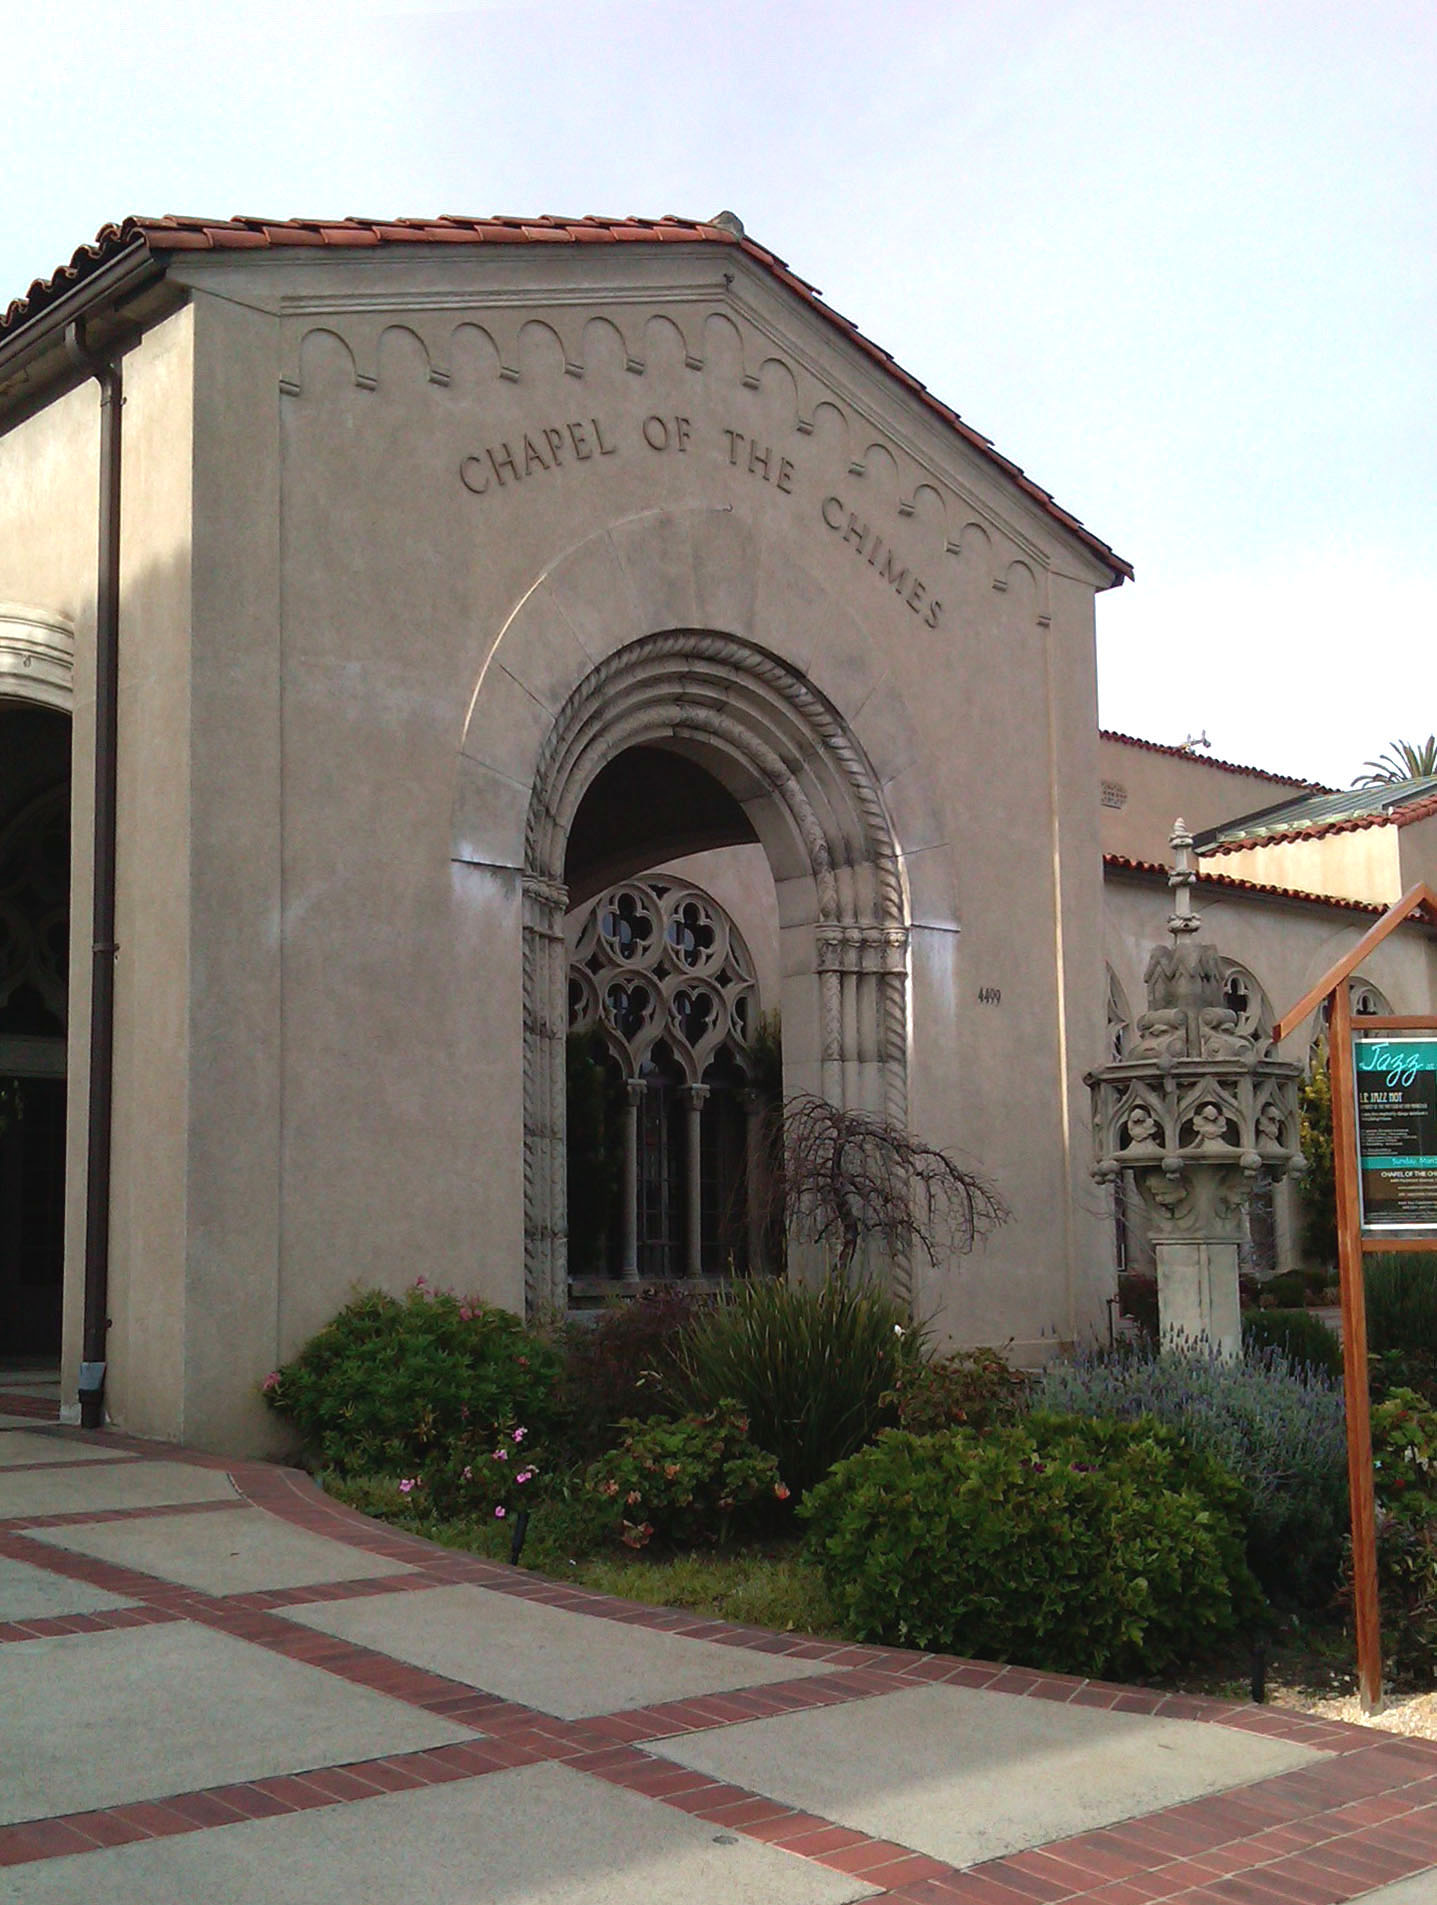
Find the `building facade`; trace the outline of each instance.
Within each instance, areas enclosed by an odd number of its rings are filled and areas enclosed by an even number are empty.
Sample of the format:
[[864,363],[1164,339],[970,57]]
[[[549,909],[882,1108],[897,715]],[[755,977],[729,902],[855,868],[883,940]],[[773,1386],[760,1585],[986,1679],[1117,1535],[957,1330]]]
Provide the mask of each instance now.
[[[960,1340],[1010,1340],[1027,1357],[1100,1324],[1112,1276],[1106,1221],[1088,1174],[1084,1072],[1104,1038],[1093,601],[1127,566],[727,219],[715,223],[267,226],[128,221],[11,309],[0,328],[0,582],[4,721],[30,713],[22,647],[51,644],[52,712],[72,727],[64,1337],[67,1395],[82,1358],[94,970],[112,959],[114,998],[105,1399],[125,1427],[229,1448],[264,1445],[257,1383],[362,1283],[442,1282],[533,1313],[570,1300],[566,1076],[573,936],[583,907],[700,854],[712,864],[700,894],[756,892],[770,923],[742,981],[781,1025],[782,1087],[887,1116],[983,1166],[1015,1214],[978,1257],[891,1269],[904,1295]],[[98,496],[119,483],[115,952],[92,952]],[[677,1129],[732,1037],[691,1077],[669,1041]],[[98,363],[123,377],[120,449],[105,451]],[[700,1044],[715,1001],[697,984],[686,1007]]]
[[[710,223],[535,220],[381,225],[126,220],[0,318],[0,774],[0,1355],[62,1353],[68,1407],[85,1364],[105,1362],[105,1408],[126,1429],[235,1450],[268,1446],[258,1385],[361,1285],[445,1284],[538,1315],[656,1276],[711,1280],[763,1264],[754,1094],[807,1093],[908,1127],[988,1174],[1013,1217],[972,1257],[885,1266],[900,1295],[956,1342],[1006,1342],[1025,1360],[1106,1330],[1114,1270],[1112,1205],[1091,1181],[1085,1070],[1102,1060],[1166,914],[1161,845],[1177,812],[1202,827],[1292,795],[1292,785],[1097,734],[1093,600],[1129,567],[725,215]],[[1364,904],[1235,880],[1202,883],[1224,947],[1276,996],[1365,924]],[[1432,1008],[1430,935],[1414,927],[1382,950],[1388,996]]]

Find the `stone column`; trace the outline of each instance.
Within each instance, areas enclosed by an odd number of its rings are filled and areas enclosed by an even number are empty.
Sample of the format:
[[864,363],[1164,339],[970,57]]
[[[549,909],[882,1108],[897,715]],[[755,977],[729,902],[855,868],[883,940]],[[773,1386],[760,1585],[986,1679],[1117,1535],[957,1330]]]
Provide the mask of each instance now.
[[626,1100],[624,1118],[624,1169],[621,1273],[624,1279],[636,1282],[638,1275],[637,1255],[638,1241],[638,1128],[639,1110],[646,1087],[642,1080],[632,1079],[626,1082]]
[[764,1242],[763,1208],[766,1188],[766,1159],[764,1153],[764,1103],[758,1091],[749,1089],[743,1093],[742,1100],[746,1117],[746,1221],[747,1267],[749,1276],[757,1276],[763,1272]]
[[702,1180],[701,1135],[702,1108],[709,1095],[709,1088],[700,1084],[684,1088],[686,1118],[686,1275],[696,1278],[702,1274]]

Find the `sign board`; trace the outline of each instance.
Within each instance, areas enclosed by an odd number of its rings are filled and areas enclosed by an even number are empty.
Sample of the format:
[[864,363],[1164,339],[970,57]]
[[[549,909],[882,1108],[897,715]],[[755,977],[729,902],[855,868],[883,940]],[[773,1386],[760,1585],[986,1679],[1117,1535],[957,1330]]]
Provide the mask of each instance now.
[[1354,1026],[1353,1037],[1361,1223],[1364,1233],[1427,1231],[1437,1234],[1437,1030],[1365,1032]]

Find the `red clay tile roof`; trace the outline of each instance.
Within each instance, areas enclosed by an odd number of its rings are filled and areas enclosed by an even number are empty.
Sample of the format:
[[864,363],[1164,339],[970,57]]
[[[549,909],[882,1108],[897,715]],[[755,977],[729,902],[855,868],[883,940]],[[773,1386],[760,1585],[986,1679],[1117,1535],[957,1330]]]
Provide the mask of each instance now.
[[307,247],[346,249],[425,244],[474,245],[485,244],[716,243],[735,247],[751,257],[905,387],[1008,478],[1046,514],[1096,554],[1117,581],[1133,578],[1133,568],[1013,463],[847,319],[824,302],[815,288],[797,276],[776,254],[726,225],[667,216],[659,219],[541,216],[532,218],[443,216],[433,219],[270,220],[245,217],[214,220],[177,216],[157,218],[133,217],[103,227],[93,243],[82,247],[48,279],[38,280],[0,316],[0,342],[128,248],[144,249],[152,254]]
[[1100,730],[1100,739],[1143,750],[1196,761],[1203,765],[1231,773],[1259,778],[1278,785],[1289,786],[1306,791],[1331,791],[1319,783],[1196,753],[1187,748],[1159,743],[1111,730]]
[[[1381,916],[1388,908],[1383,905],[1267,884],[1224,874],[1208,873],[1198,869],[1198,887],[1217,887]],[[1160,876],[1166,883],[1170,869],[1165,865],[1113,853],[1103,853],[1103,865],[1115,871]]]
[[1414,803],[1395,812],[1392,818],[1399,829],[1428,818],[1437,813],[1437,794],[1422,801]]

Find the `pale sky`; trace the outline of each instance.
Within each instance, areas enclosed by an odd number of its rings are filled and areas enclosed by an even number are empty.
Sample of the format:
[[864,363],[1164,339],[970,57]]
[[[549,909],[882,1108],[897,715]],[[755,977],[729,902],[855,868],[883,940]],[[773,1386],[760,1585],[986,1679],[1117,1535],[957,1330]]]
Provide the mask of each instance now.
[[739,214],[747,227],[1136,566],[1137,580],[1097,603],[1103,722],[1174,744],[1205,731],[1217,755],[1345,785],[1388,742],[1437,730],[1437,7],[1398,0],[1170,0],[890,0],[887,5],[768,0],[569,0],[435,8],[384,0],[43,5],[0,0],[6,47],[0,138],[0,305],[124,213],[376,217],[498,213]]

